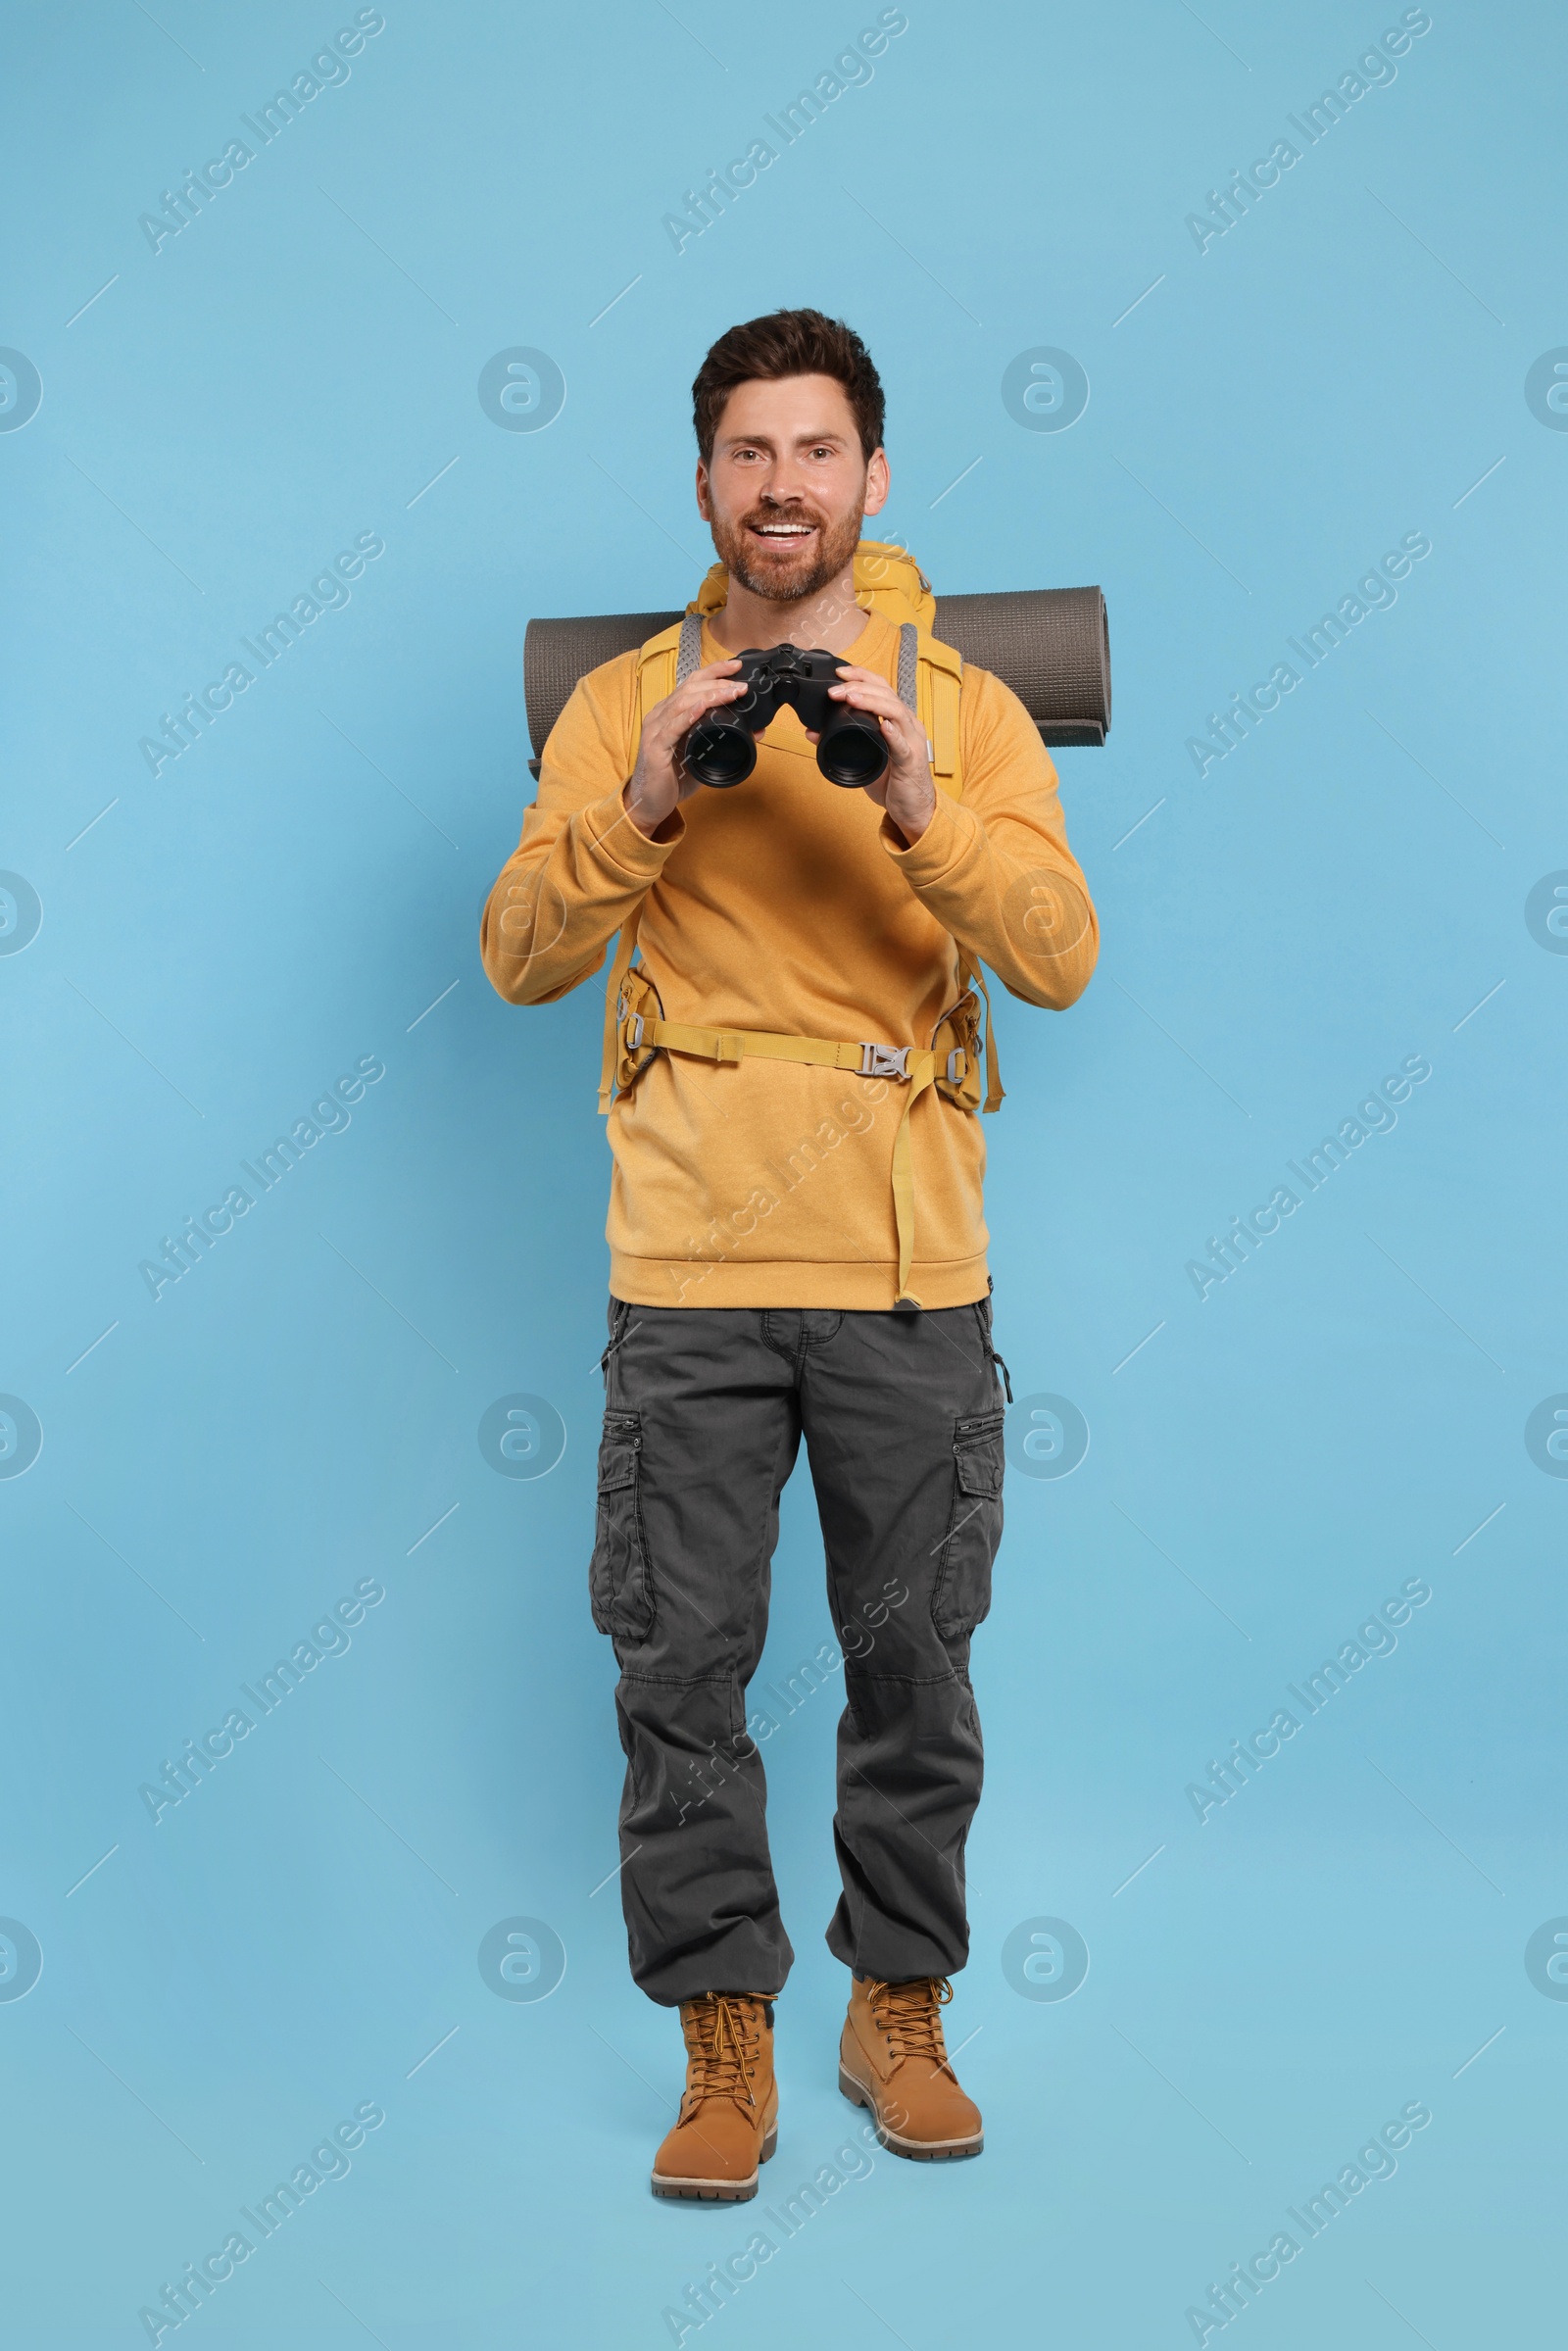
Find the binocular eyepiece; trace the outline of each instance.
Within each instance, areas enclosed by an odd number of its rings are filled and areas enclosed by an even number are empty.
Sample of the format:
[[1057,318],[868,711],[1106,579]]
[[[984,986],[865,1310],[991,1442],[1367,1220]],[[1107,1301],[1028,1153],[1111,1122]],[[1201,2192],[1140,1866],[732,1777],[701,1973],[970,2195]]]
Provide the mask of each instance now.
[[877,716],[829,699],[829,688],[838,683],[844,657],[816,649],[804,652],[786,643],[769,650],[750,649],[740,654],[739,681],[748,689],[743,697],[709,710],[689,730],[680,751],[686,770],[710,788],[729,788],[749,778],[756,765],[756,740],[786,703],[794,708],[804,728],[819,735],[815,756],[820,772],[833,784],[849,790],[879,780],[888,765],[887,745]]

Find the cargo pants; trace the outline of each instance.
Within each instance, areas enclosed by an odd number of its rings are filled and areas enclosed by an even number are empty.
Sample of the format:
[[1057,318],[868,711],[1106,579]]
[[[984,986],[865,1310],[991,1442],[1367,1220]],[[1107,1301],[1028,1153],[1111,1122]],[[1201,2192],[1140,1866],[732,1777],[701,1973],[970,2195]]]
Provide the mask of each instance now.
[[844,1672],[834,1837],[843,1888],[825,1939],[856,1975],[893,1981],[953,1974],[967,1958],[963,1846],[982,1788],[982,1738],[968,1672],[969,1636],[986,1613],[1003,1519],[1004,1411],[987,1300],[926,1311],[648,1307],[612,1300],[590,1606],[620,1666],[615,1702],[626,1770],[619,1819],[622,1898],[634,1981],[666,2006],[708,1991],[776,1995],[793,1961],[768,1853],[763,1749],[786,1705],[771,1694],[748,1710],[747,1692],[763,1650],[780,1494],[804,1435],[821,1523],[835,1645],[790,1679],[802,1695]]

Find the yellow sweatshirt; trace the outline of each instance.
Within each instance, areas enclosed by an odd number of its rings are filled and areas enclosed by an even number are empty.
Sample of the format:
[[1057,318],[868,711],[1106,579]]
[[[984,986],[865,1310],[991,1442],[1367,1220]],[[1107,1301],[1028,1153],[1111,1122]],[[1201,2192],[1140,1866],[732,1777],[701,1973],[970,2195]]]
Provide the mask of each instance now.
[[[603,967],[607,940],[641,903],[639,948],[669,1021],[901,1046],[930,1046],[935,1025],[960,995],[954,939],[1026,1003],[1062,1009],[1083,992],[1098,956],[1098,926],[1084,878],[1067,846],[1054,766],[1018,698],[993,674],[965,665],[961,703],[961,800],[941,791],[929,829],[910,847],[862,792],[827,782],[794,711],[784,708],[760,739],[753,777],[732,790],[700,789],[681,807],[670,841],[650,841],[624,811],[636,655],[625,654],[581,680],[544,747],[538,795],[481,918],[481,958],[497,993],[514,1004],[554,1002]],[[830,1068],[756,1058],[721,1064],[661,1050],[608,1118],[613,1167],[608,1223],[612,1296],[638,1305],[890,1308],[897,1295],[898,1256],[891,1161],[906,1087]],[[909,1116],[916,1222],[910,1290],[927,1307],[961,1305],[987,1295],[981,1120],[927,1088]],[[898,628],[873,612],[845,659],[897,682]],[[705,624],[702,662],[728,658]]]

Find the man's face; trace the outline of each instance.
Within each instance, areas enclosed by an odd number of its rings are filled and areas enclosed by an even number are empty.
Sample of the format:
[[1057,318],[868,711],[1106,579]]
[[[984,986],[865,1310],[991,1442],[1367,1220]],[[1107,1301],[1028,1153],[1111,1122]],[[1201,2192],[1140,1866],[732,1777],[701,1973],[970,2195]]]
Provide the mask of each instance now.
[[863,515],[880,512],[888,494],[888,461],[879,449],[866,464],[846,391],[834,377],[810,374],[742,383],[730,395],[721,414],[710,462],[698,464],[697,494],[700,512],[710,524],[715,550],[734,579],[756,595],[782,604],[816,594],[853,561]]

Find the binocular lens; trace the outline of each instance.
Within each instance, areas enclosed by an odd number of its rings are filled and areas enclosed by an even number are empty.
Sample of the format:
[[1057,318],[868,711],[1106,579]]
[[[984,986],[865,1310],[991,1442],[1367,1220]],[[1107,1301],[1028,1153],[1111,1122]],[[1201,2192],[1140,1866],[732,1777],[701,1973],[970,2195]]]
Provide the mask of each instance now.
[[816,762],[824,776],[835,785],[846,788],[857,787],[878,780],[887,768],[888,756],[885,738],[873,720],[875,730],[860,723],[843,725],[819,743]]
[[750,733],[743,727],[699,721],[688,734],[683,756],[686,768],[700,783],[712,788],[726,788],[739,784],[751,775],[756,765],[756,744]]

